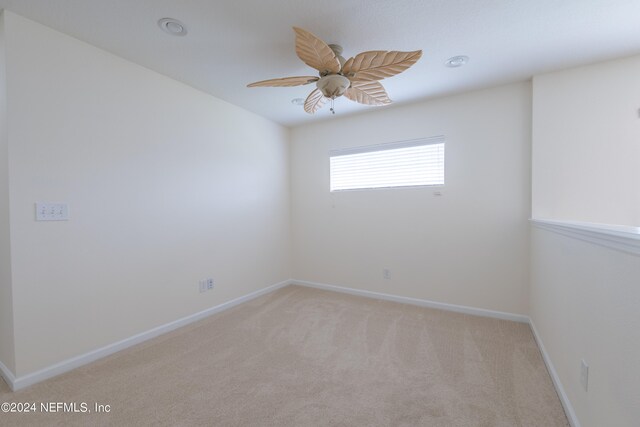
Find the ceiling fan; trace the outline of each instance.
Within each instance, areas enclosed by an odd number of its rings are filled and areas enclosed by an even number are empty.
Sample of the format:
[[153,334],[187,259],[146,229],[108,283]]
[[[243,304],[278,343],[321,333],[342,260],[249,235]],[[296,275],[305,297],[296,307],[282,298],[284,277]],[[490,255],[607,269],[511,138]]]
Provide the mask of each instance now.
[[394,51],[365,51],[347,60],[341,56],[343,50],[341,46],[333,44],[329,45],[308,31],[297,27],[293,27],[296,37],[296,53],[301,60],[311,67],[319,71],[319,77],[309,76],[286,77],[255,82],[247,85],[249,87],[286,87],[304,85],[315,82],[317,87],[309,94],[304,103],[304,109],[308,114],[313,114],[329,100],[332,100],[331,112],[335,114],[333,107],[333,100],[343,95],[353,101],[367,105],[384,105],[392,103],[379,80],[401,73],[417,62],[423,54],[421,50],[408,52]]

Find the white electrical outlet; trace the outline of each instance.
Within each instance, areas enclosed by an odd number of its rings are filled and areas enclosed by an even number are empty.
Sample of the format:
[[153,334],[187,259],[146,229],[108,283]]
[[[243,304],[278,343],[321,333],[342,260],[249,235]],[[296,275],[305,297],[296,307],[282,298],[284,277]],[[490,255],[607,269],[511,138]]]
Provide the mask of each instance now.
[[386,280],[390,280],[391,278],[391,272],[388,268],[384,268],[383,271],[383,278]]
[[583,359],[582,358],[581,362],[580,381],[582,386],[585,391],[588,391],[588,383],[589,367],[585,360]]
[[36,221],[65,221],[69,219],[68,210],[68,205],[65,203],[36,203]]
[[199,292],[202,293],[213,289],[214,287],[214,281],[211,277],[206,279],[202,280],[199,281]]

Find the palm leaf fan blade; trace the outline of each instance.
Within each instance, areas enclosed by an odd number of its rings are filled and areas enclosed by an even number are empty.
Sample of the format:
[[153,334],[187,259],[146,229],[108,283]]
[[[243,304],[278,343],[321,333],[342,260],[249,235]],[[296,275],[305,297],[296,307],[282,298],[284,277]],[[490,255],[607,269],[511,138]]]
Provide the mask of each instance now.
[[305,101],[304,105],[304,109],[308,114],[313,114],[325,104],[328,99],[325,97],[319,89],[314,89],[309,95]]
[[363,52],[348,60],[343,67],[343,74],[347,76],[353,81],[372,81],[379,80],[396,75],[406,70],[418,61],[422,55],[422,50],[408,52],[394,51],[371,51]]
[[304,85],[317,81],[320,78],[313,76],[298,76],[294,77],[289,77],[272,79],[261,81],[255,82],[247,85],[247,87],[288,87]]
[[332,49],[323,41],[311,33],[303,29],[297,27],[293,27],[296,34],[296,53],[301,60],[311,67],[317,70],[322,74],[333,73],[338,73],[341,68],[340,63]]
[[347,98],[355,102],[366,105],[377,105],[375,106],[386,105],[392,103],[387,94],[383,86],[377,81],[364,81],[362,82],[353,82],[351,87],[346,90],[345,95]]

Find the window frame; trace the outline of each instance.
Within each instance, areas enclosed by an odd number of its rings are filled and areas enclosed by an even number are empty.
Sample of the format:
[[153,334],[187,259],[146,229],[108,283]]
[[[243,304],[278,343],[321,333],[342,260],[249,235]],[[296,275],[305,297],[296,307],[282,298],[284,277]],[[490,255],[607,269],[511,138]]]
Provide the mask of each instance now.
[[[443,134],[436,136],[400,141],[375,144],[363,146],[351,147],[329,150],[329,189],[330,193],[346,192],[353,191],[361,191],[399,189],[427,188],[444,187],[446,180],[446,140]],[[442,144],[443,148],[442,177],[442,183],[432,184],[398,185],[356,188],[332,189],[332,178],[331,159],[334,157],[349,155],[370,153],[405,148],[431,145]]]

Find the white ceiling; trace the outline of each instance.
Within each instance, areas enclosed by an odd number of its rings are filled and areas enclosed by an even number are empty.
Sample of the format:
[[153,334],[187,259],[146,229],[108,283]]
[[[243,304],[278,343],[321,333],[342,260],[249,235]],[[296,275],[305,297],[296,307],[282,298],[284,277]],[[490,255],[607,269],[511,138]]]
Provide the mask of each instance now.
[[[80,39],[280,123],[290,126],[312,120],[329,119],[330,114],[326,106],[312,117],[290,102],[292,98],[305,97],[313,89],[313,85],[291,88],[246,88],[246,83],[277,77],[314,74],[312,70],[295,55],[293,25],[305,28],[329,43],[341,43],[346,58],[365,50],[424,50],[423,58],[409,70],[382,82],[396,104],[468,90],[528,79],[535,74],[562,68],[640,53],[640,0],[225,0],[0,0],[0,7],[14,12]],[[189,34],[184,37],[171,36],[158,29],[157,20],[164,17],[173,17],[185,23]],[[344,98],[336,101],[337,116],[379,108],[358,105]],[[467,55],[471,59],[465,67],[455,69],[443,67],[444,60],[455,55]]]

